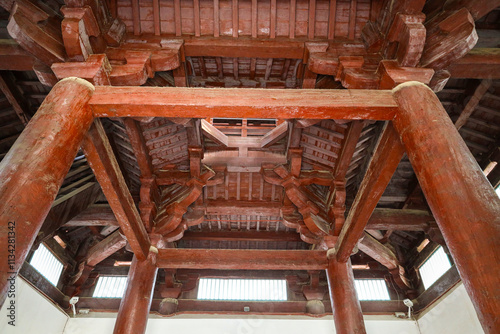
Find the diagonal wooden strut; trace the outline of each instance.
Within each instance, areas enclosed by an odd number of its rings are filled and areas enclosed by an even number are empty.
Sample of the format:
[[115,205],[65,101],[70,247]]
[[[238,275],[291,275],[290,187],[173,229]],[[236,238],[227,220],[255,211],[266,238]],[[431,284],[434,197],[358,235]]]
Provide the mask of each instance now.
[[116,217],[121,229],[126,237],[134,253],[139,260],[146,259],[150,246],[150,242],[144,226],[128,189],[100,120],[96,119],[82,142],[82,147],[90,165]]
[[346,262],[363,234],[367,224],[376,206],[394,173],[404,153],[404,149],[401,143],[398,135],[391,124],[387,123],[380,138],[365,176],[340,234],[335,247],[337,260],[341,262]]

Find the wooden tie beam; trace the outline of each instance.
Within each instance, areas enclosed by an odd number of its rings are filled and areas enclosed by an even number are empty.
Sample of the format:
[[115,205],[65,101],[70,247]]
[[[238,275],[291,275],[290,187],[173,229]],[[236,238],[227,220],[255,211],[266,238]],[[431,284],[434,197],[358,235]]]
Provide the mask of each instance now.
[[[400,85],[392,91],[352,90],[317,90],[201,89],[134,87],[97,87],[92,95],[93,87],[79,79],[71,78],[58,83],[0,166],[0,213],[2,221],[0,233],[6,239],[8,235],[8,221],[16,221],[18,242],[16,264],[12,269],[5,268],[7,253],[2,252],[2,278],[0,286],[5,299],[7,271],[17,272],[25,258],[83,138],[89,161],[136,256],[136,261],[130,273],[128,291],[121,306],[115,333],[144,333],[157,267],[181,268],[324,269],[328,266],[338,333],[365,332],[359,307],[353,289],[349,257],[368,221],[397,161],[405,148],[438,225],[442,232],[486,333],[493,333],[500,325],[496,313],[500,306],[500,295],[496,279],[500,276],[498,252],[491,254],[500,238],[500,200],[472,156],[434,93],[425,85],[413,82]],[[181,114],[189,118],[224,117],[243,117],[291,119],[306,119],[391,120],[380,143],[363,185],[335,247],[339,251],[327,260],[326,253],[307,251],[268,252],[250,251],[234,254],[224,250],[198,250],[160,249],[158,255],[150,242],[128,192],[116,167],[102,131],[97,124],[86,134],[93,117],[177,117]],[[142,312],[134,312],[128,305],[140,304]],[[346,308],[347,313],[339,308],[339,304]]]

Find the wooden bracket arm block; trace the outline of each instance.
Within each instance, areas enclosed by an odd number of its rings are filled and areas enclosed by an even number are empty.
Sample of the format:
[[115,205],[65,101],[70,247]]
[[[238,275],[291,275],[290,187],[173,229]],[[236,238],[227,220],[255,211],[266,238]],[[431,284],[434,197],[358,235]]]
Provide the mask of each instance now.
[[64,62],[66,58],[66,53],[62,40],[44,29],[44,27],[36,23],[49,19],[49,15],[39,8],[27,0],[16,1],[11,14],[7,28],[10,36],[24,49],[49,66],[56,62]]
[[89,81],[90,82],[95,85],[110,85],[111,83],[110,78],[111,66],[106,56],[101,54],[99,55],[90,55],[85,62],[77,62],[55,63],[50,67],[59,80],[69,77],[79,77]]
[[122,231],[130,245],[132,250],[138,259],[144,260],[149,252],[150,242],[144,225],[141,219],[124,179],[117,162],[100,120],[97,119],[85,137],[82,146],[88,161],[107,199],[109,204],[115,215]]
[[429,84],[435,72],[432,68],[424,68],[404,67],[400,67],[397,61],[393,60],[384,60],[379,63],[379,66],[377,70],[377,74],[380,78],[379,85],[379,89],[391,89],[401,83],[409,81],[416,81],[421,82],[425,84]]
[[396,15],[388,35],[387,37],[390,42],[398,42],[399,44],[396,56],[399,65],[406,67],[414,67],[418,65],[424,48],[426,37],[426,30],[423,24],[425,17],[424,13],[413,15],[408,15],[400,14]]
[[358,244],[358,248],[363,252],[384,266],[389,269],[389,270],[393,276],[396,283],[402,290],[407,290],[412,288],[407,277],[405,275],[405,270],[400,264],[394,252],[367,233],[365,232]]
[[67,54],[70,60],[77,61],[83,61],[87,59],[89,55],[94,53],[89,38],[90,36],[97,37],[100,35],[100,30],[96,19],[92,10],[89,6],[78,8],[74,8],[63,6],[60,11],[65,15],[61,25],[62,37]]
[[282,223],[287,227],[296,230],[300,235],[301,240],[310,244],[316,244],[320,242],[320,238],[309,231],[309,230],[305,224],[302,216],[295,207],[291,206],[292,207],[283,207],[281,211],[281,216],[283,219]]
[[452,14],[441,22],[434,22],[434,26],[425,25],[428,31],[424,49],[420,62],[420,67],[428,67],[437,70],[443,69],[464,56],[474,47],[478,40],[478,36],[475,27],[474,21],[468,10],[464,8]]

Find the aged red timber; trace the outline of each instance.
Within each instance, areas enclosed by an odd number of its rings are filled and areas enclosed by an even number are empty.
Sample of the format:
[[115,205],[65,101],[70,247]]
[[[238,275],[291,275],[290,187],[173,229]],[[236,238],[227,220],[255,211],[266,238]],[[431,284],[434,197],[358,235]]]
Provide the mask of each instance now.
[[295,91],[283,89],[260,90],[243,88],[239,89],[183,88],[135,87],[116,87],[102,86],[97,88],[90,102],[91,107],[96,117],[177,117],[181,115],[186,118],[227,117],[239,118],[243,115],[248,118],[309,119],[336,119],[357,120],[361,119],[384,120],[391,120],[397,111],[397,107],[390,91],[366,90],[303,90]]
[[354,284],[354,278],[351,261],[344,262],[340,262],[333,256],[328,261],[327,276],[331,298],[332,308],[335,324],[336,333],[343,334],[350,334],[355,333],[364,334],[366,331],[359,301],[357,297],[356,290]]
[[[88,103],[94,89],[92,85],[82,79],[72,78],[61,81],[55,86],[40,107],[37,113],[0,164],[0,212],[1,222],[0,231],[2,244],[6,245],[7,240],[16,240],[11,252],[5,246],[1,251],[0,291],[1,289],[0,306],[5,300],[9,277],[15,277],[27,256],[36,236],[46,217],[76,154],[85,133],[94,119]],[[14,258],[8,256],[8,254],[15,254]]]
[[476,162],[436,96],[427,86],[414,82],[409,82],[396,87],[393,91],[400,108],[393,123],[402,140],[419,181],[436,221],[442,232],[466,288],[476,310],[485,333],[496,333],[500,327],[500,319],[498,315],[500,308],[500,288],[498,284],[500,255],[497,249],[500,238],[500,200]]
[[144,334],[146,330],[148,316],[158,269],[156,265],[156,249],[153,250],[145,260],[139,260],[134,256],[129,272],[127,282],[127,288],[124,296],[121,301],[116,322],[113,333],[115,334],[130,333]]

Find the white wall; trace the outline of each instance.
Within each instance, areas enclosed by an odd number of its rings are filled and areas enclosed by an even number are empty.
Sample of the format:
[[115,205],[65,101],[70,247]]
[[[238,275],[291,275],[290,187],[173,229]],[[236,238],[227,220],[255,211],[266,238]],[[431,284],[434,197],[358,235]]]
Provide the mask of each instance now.
[[418,320],[421,334],[483,334],[484,332],[479,322],[478,318],[471,301],[462,283],[460,283],[454,288],[447,295],[438,302],[426,313]]
[[[182,315],[164,318],[152,315],[148,323],[147,334],[156,334],[168,332],[177,332],[185,334],[259,334],[273,334],[277,333],[298,334],[308,333],[321,334],[335,334],[332,316],[319,318],[283,316],[266,316],[262,318],[253,315],[243,316],[191,315]],[[76,318],[69,318],[59,309],[22,279],[18,277],[17,281],[16,320],[16,327],[9,326],[7,315],[7,301],[0,312],[0,334],[112,334],[116,313],[92,313],[88,315],[80,315]],[[471,302],[462,284],[459,284],[420,318],[418,322],[418,328],[414,321],[396,319],[391,316],[365,316],[366,329],[368,334],[484,334],[482,330]]]
[[11,320],[6,316],[10,313],[7,309],[11,300],[7,299],[0,311],[0,333],[5,334],[62,334],[68,318],[66,314],[49,301],[41,294],[27,283],[20,277],[16,277],[16,290],[15,307],[16,313],[15,328],[7,323]]
[[[335,334],[334,324],[332,316],[319,318],[283,316],[267,316],[263,318],[251,315],[247,316],[216,316],[185,315],[176,317],[162,318],[153,315],[148,321],[147,334],[171,333],[196,334],[200,333],[207,334],[274,334],[278,333],[297,334],[311,333],[318,334]],[[110,334],[113,330],[115,318],[108,314],[96,314],[97,318],[73,318],[68,321],[64,334]],[[365,320],[368,334],[385,334],[389,333],[408,334],[419,334],[414,321],[399,320],[391,316],[367,316]]]

